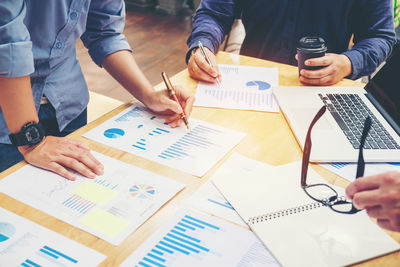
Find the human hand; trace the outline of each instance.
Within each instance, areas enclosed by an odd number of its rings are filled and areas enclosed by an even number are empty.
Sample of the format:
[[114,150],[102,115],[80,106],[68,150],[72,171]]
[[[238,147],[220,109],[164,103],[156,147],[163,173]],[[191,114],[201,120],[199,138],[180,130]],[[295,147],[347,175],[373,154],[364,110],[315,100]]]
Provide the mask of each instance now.
[[354,206],[359,209],[365,209],[370,217],[376,218],[379,225],[383,228],[394,231],[400,231],[400,172],[387,172],[385,173],[367,177],[362,177],[357,179],[346,188],[346,193],[349,198],[353,199]]
[[[324,57],[316,58],[309,59],[305,61],[305,66],[325,66],[324,68],[317,70],[310,70],[302,69],[300,73],[300,81],[306,84],[315,85],[319,85],[323,86],[332,85],[340,81],[345,77],[349,76],[352,71],[352,65],[350,60],[347,56],[339,54],[327,53]],[[298,58],[296,54],[296,60]]]
[[[169,95],[167,89],[159,91],[154,91],[146,96],[143,102],[147,107],[158,114],[167,115],[165,122],[169,124],[173,128],[180,126],[183,121],[182,118],[182,114],[183,112],[180,104],[173,100]],[[178,86],[174,86],[175,93],[185,112],[188,119],[190,115],[192,110],[195,97],[189,93]]]
[[31,147],[26,146],[18,147],[19,150],[27,162],[35,166],[52,171],[70,180],[76,180],[76,175],[66,168],[76,171],[89,178],[95,178],[95,174],[99,175],[103,174],[103,166],[100,162],[96,160],[90,152],[90,150],[83,142],[66,138],[67,137],[60,137],[46,136],[38,145]]
[[203,47],[210,60],[212,66],[210,66],[199,48],[192,50],[192,53],[188,62],[188,70],[191,77],[195,79],[212,83],[216,83],[216,78],[220,78],[221,76],[215,56],[207,47]]

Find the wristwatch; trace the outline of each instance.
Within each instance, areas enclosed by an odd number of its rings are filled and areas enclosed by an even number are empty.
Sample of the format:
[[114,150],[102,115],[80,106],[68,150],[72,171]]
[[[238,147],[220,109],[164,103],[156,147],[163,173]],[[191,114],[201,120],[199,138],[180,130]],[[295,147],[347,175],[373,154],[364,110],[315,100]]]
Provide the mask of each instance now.
[[30,122],[26,124],[25,124],[18,133],[8,135],[11,142],[14,146],[26,146],[24,145],[32,146],[37,144],[41,142],[45,136],[45,132],[43,128],[40,123]]

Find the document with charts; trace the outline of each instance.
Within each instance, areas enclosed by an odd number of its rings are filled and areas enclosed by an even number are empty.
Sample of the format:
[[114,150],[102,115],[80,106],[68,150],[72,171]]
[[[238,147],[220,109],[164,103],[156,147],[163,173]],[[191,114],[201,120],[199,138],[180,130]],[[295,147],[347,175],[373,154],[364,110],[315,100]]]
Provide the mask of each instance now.
[[82,136],[104,144],[156,162],[197,176],[202,176],[210,169],[246,135],[242,133],[232,130],[191,118],[189,119],[192,130],[188,131],[183,123],[179,128],[172,128],[164,123],[164,117],[155,114],[151,112],[141,104],[138,103],[129,108],[93,129]]
[[221,86],[204,82],[199,82],[196,92],[195,106],[224,108],[229,109],[252,110],[274,112],[279,112],[279,107],[274,97],[271,87],[278,86],[278,68],[253,67],[251,66],[227,65],[218,64],[221,74]]
[[67,238],[2,208],[0,208],[0,265],[5,267],[12,266],[34,267],[38,266],[55,267],[63,266],[66,267],[77,267],[98,266],[107,256]]
[[[297,162],[275,167],[242,156],[238,154],[234,154],[217,170],[212,181],[254,232],[283,266],[346,266],[395,251],[400,249],[400,245],[371,220],[364,211],[351,215],[334,212],[327,206],[315,201],[308,197],[300,185],[301,163]],[[324,179],[317,174],[313,169],[309,167],[307,179],[308,184],[326,183]],[[334,187],[340,196],[344,196],[344,189]]]
[[247,224],[246,224],[232,206],[223,196],[214,185],[212,182],[212,177],[207,182],[202,185],[189,199],[188,206],[216,216],[232,222],[242,226],[248,228]]
[[88,179],[78,175],[77,181],[70,181],[56,174],[28,165],[0,180],[0,191],[22,202],[94,235],[114,245],[118,245],[162,206],[184,188],[182,184],[170,179],[119,161],[98,153],[92,153],[105,167],[104,175],[98,176],[94,179]]
[[[357,168],[357,163],[341,163],[320,163],[319,165],[348,180],[352,182],[355,180]],[[400,172],[400,163],[365,163],[365,169],[364,176],[369,176],[378,174],[390,171],[396,171]]]
[[136,266],[189,266],[193,267],[214,266],[250,266],[255,267],[260,266],[280,266],[269,252],[251,231],[242,228],[206,214],[184,209],[175,214],[172,219],[167,222],[158,230],[152,235],[123,262],[121,267]]

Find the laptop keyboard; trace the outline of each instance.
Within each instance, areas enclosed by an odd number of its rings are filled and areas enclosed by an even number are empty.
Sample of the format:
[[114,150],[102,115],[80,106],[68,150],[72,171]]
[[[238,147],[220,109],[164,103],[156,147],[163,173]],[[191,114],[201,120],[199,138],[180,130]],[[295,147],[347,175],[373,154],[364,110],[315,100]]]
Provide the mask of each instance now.
[[367,137],[364,147],[364,149],[400,149],[400,147],[393,138],[376,118],[359,96],[355,94],[318,94],[346,136],[349,141],[355,149],[359,149],[361,136],[365,119],[369,115],[372,121],[371,129]]

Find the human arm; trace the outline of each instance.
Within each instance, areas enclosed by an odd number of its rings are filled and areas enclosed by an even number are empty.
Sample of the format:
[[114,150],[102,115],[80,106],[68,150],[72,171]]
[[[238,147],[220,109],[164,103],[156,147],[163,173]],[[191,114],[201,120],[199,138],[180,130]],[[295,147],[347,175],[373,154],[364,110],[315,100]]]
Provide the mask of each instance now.
[[370,217],[375,218],[380,226],[386,229],[394,231],[400,231],[400,172],[394,172],[394,171],[367,177],[362,177],[357,179],[346,188],[346,193],[349,198],[353,199],[354,206],[359,209],[365,209]]
[[[33,99],[29,75],[34,71],[32,47],[29,33],[23,21],[25,16],[26,10],[25,2],[21,0],[0,1],[0,104],[7,126],[11,133],[18,133],[24,125],[29,122],[38,122],[38,118],[36,108]],[[25,160],[33,165],[53,171],[69,179],[73,180],[75,176],[70,172],[66,170],[65,166],[73,169],[89,177],[94,177],[93,171],[98,174],[102,173],[100,165],[90,154],[88,149],[82,143],[64,138],[46,137],[40,144],[31,147],[27,146],[22,146],[18,147],[19,151],[24,155]]]
[[[203,0],[200,5],[193,19],[193,25],[192,32],[187,41],[189,49],[186,56],[186,61],[188,64],[189,73],[193,78],[210,82],[214,82],[216,77],[220,76],[214,54],[217,52],[219,47],[224,40],[225,36],[230,30],[234,20],[237,3],[233,0],[216,1],[208,0]],[[199,41],[201,41],[209,57],[213,67],[210,67],[199,49],[196,49]],[[195,52],[192,54],[193,49]]]

